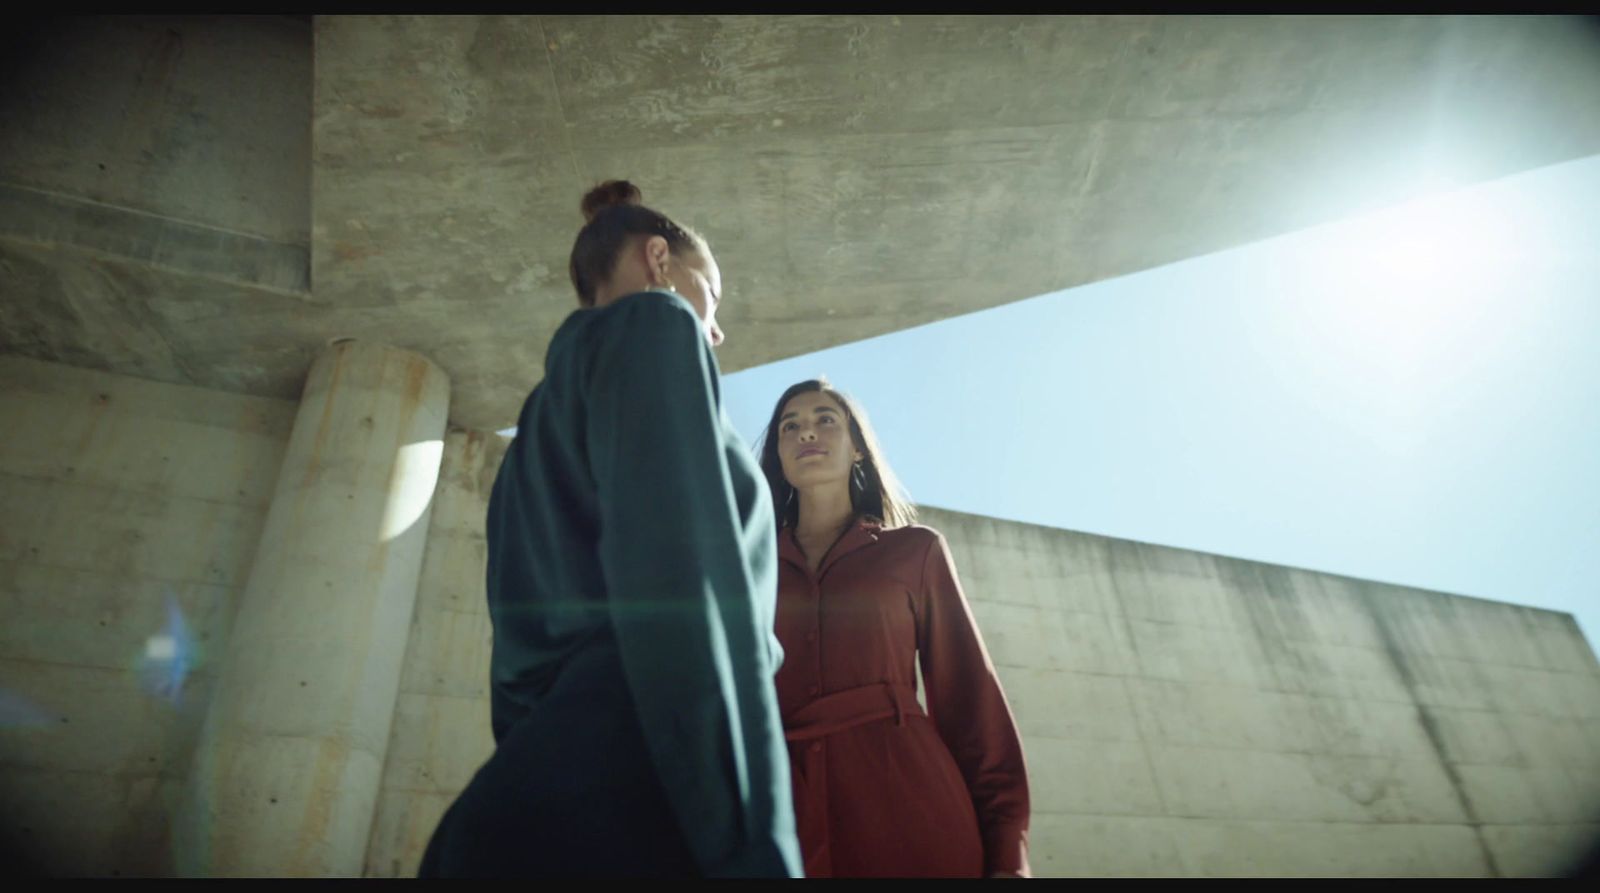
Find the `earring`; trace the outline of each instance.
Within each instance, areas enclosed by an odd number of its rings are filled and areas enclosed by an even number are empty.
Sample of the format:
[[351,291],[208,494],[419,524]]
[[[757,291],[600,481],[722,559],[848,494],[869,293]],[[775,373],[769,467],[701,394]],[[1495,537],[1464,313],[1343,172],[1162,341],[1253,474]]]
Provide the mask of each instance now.
[[856,484],[857,489],[864,491],[866,486],[864,471],[860,462],[854,463],[852,474],[852,482]]
[[678,291],[667,275],[667,268],[663,265],[658,272],[661,284],[668,291],[677,295]]

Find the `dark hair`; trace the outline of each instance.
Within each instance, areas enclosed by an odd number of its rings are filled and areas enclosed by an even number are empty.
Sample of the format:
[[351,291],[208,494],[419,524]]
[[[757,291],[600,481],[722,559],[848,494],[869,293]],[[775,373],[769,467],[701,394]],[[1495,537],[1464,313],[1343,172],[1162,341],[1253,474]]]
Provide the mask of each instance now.
[[599,184],[585,195],[580,206],[587,222],[578,235],[570,257],[569,272],[581,306],[589,307],[595,304],[597,286],[608,280],[627,241],[635,235],[658,235],[665,238],[673,255],[708,251],[704,238],[657,211],[642,206],[642,191],[628,181],[612,180]]
[[778,449],[780,416],[788,402],[799,393],[821,392],[838,403],[845,413],[853,446],[863,453],[861,484],[852,473],[849,485],[851,505],[857,515],[870,518],[889,528],[905,526],[915,523],[916,509],[883,458],[881,449],[871,426],[863,411],[846,395],[834,389],[826,377],[796,383],[786,390],[777,402],[762,437],[760,449],[760,464],[768,482],[779,528],[798,526],[800,502],[794,496],[795,490],[784,476]]

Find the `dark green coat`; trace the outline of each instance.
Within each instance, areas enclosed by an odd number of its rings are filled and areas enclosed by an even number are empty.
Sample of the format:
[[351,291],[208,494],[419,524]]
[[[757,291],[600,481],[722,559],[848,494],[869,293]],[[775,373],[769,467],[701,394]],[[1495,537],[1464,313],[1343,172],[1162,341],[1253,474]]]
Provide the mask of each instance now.
[[558,329],[546,354],[545,379],[530,393],[493,487],[488,514],[488,596],[494,636],[491,664],[492,720],[497,743],[536,706],[566,668],[582,673],[595,652],[615,653],[654,768],[700,870],[711,876],[799,876],[800,862],[794,832],[788,761],[772,680],[783,655],[775,637],[776,541],[770,496],[758,465],[721,408],[719,368],[694,311],[680,295],[651,291],[630,295],[601,308],[577,310]]

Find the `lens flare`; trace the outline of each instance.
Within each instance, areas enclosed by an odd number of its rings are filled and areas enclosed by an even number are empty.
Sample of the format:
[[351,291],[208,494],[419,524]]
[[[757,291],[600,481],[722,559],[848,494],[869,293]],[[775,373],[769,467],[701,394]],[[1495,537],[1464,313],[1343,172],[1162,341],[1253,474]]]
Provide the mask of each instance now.
[[196,663],[197,656],[193,640],[176,597],[169,589],[166,598],[167,622],[162,631],[147,638],[138,668],[141,683],[147,692],[176,706],[181,706],[184,682]]

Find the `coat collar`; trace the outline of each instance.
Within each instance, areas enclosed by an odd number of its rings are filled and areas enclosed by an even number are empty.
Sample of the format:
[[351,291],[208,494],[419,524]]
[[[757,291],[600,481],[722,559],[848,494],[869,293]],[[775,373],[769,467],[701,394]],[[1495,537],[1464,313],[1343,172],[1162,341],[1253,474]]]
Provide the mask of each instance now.
[[[835,563],[846,555],[877,542],[882,529],[880,523],[868,518],[858,518],[841,536],[827,553],[817,571],[816,577],[819,581]],[[785,528],[779,531],[779,558],[810,574],[805,554],[798,544],[794,528]]]

